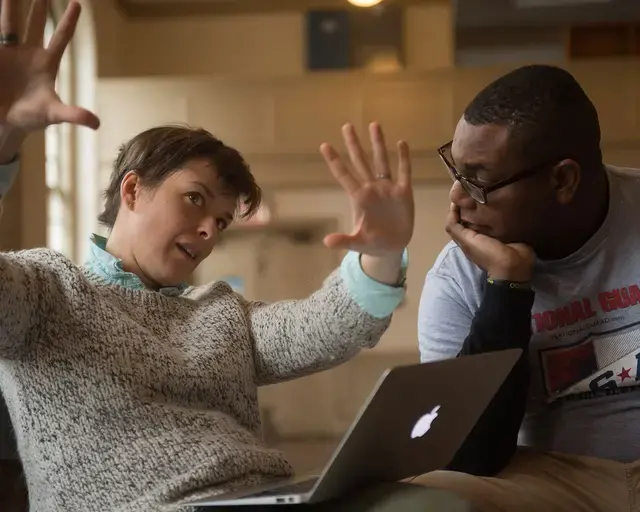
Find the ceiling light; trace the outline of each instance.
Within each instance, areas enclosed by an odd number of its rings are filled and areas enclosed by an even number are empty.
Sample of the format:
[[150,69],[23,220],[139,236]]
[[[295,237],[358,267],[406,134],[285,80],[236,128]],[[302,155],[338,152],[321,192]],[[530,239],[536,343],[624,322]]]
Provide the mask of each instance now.
[[381,3],[383,1],[381,0],[348,0],[349,3],[355,6],[360,7],[372,7],[377,5]]

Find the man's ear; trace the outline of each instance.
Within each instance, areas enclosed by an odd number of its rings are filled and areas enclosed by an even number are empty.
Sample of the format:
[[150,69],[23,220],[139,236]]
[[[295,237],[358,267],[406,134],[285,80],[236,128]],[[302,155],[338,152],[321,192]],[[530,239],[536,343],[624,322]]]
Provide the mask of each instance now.
[[564,204],[572,203],[581,181],[581,168],[579,164],[573,160],[566,159],[557,164],[552,170],[551,179],[551,185],[559,203]]
[[133,210],[140,194],[140,179],[138,175],[135,171],[128,171],[122,179],[120,189],[120,193],[121,205],[131,210]]

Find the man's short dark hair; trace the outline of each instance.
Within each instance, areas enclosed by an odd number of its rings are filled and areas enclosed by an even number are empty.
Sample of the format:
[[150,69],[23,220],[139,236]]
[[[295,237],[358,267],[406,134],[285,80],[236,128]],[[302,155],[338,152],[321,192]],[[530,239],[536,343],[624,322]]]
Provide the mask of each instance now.
[[586,170],[602,168],[602,156],[600,146],[601,134],[597,111],[584,91],[572,75],[564,69],[547,65],[529,65],[517,69],[497,79],[480,92],[467,107],[464,113],[465,121],[472,125],[493,124],[507,126],[510,131],[510,141],[519,145],[523,161],[530,165],[553,163],[567,158],[575,160]]

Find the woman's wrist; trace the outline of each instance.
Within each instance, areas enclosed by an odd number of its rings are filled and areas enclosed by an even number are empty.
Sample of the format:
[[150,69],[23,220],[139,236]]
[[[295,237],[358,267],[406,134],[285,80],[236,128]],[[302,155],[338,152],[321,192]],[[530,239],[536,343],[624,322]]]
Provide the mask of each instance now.
[[27,135],[21,130],[12,127],[0,126],[0,165],[5,165],[10,163],[15,160],[19,153],[22,145]]

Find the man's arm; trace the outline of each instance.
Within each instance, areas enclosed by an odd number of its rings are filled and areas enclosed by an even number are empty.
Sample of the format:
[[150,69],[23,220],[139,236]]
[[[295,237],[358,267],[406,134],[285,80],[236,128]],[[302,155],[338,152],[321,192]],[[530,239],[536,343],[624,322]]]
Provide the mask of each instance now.
[[513,348],[521,348],[523,353],[506,379],[483,413],[449,465],[447,469],[483,476],[494,476],[509,463],[517,448],[518,433],[525,413],[529,382],[528,347],[531,335],[531,311],[534,300],[534,293],[529,289],[514,289],[507,286],[487,282],[483,292],[482,302],[474,319],[469,333],[458,356],[463,356]]
[[[492,475],[498,472],[508,463],[516,449],[518,434],[525,411],[529,379],[527,347],[531,336],[531,310],[535,296],[528,287],[533,271],[535,256],[530,248],[522,244],[505,244],[464,227],[460,222],[458,209],[452,203],[446,229],[468,260],[484,271],[489,279],[484,284],[480,306],[465,330],[464,321],[470,316],[464,306],[462,287],[471,287],[475,284],[461,275],[457,279],[432,271],[427,279],[421,305],[421,350],[424,358],[429,358],[438,353],[443,353],[450,357],[457,344],[465,337],[456,354],[462,356],[512,348],[523,348],[523,354],[449,465],[449,469],[480,475]],[[444,312],[449,311],[447,319],[441,320],[432,312],[433,308]],[[431,331],[439,333],[440,338],[434,337]]]
[[420,354],[422,363],[456,357],[460,351],[464,340],[470,330],[474,314],[466,302],[460,286],[451,276],[433,270],[428,273],[425,281],[419,306],[418,321],[418,333]]
[[531,310],[535,294],[530,290],[515,290],[508,287],[486,283],[478,311],[472,317],[458,292],[459,288],[453,279],[437,274],[430,274],[426,282],[421,303],[419,323],[420,347],[423,361],[457,357],[513,348],[523,348],[522,355],[446,469],[484,476],[494,475],[505,467],[516,450],[518,434],[525,410],[529,379],[527,347],[531,336]]

